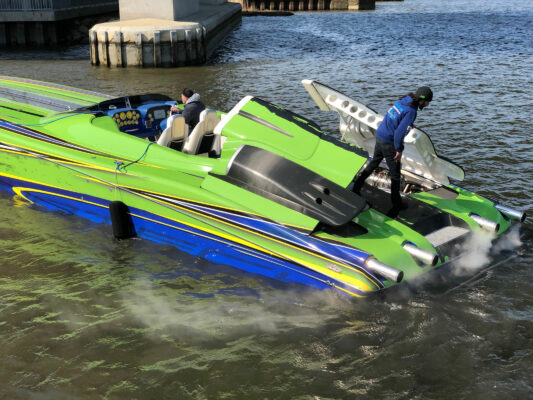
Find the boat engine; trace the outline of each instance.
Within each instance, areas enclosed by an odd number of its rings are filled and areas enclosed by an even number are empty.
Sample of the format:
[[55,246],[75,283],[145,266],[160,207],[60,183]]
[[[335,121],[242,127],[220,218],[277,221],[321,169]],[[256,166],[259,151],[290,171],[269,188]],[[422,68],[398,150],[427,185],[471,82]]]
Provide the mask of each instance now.
[[368,184],[375,187],[385,189],[390,189],[391,185],[391,183],[390,174],[388,170],[380,170],[379,172],[371,174],[367,179],[366,182]]
[[[376,188],[389,191],[391,187],[391,182],[390,173],[388,169],[378,168],[366,179],[365,183]],[[401,191],[404,194],[408,194],[421,192],[431,190],[435,188],[430,185],[426,186],[420,182],[417,182],[415,178],[411,179],[410,177],[407,177],[402,173],[400,185]]]

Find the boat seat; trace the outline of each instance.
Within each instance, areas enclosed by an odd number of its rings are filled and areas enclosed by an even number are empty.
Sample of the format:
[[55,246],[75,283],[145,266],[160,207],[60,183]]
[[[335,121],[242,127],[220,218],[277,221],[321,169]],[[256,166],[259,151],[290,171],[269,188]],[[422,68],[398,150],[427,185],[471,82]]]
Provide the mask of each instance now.
[[169,117],[167,124],[167,128],[163,132],[157,141],[158,145],[170,147],[172,142],[182,141],[182,142],[186,140],[188,132],[188,127],[183,116],[178,114],[173,116]]
[[227,138],[226,137],[216,133],[214,133],[213,143],[211,148],[210,157],[215,158],[219,157],[224,143]]
[[[215,129],[213,133],[214,133],[214,136],[212,145],[210,153],[210,157],[216,158],[220,156],[223,145],[227,138],[226,136],[222,136],[221,133],[221,129]],[[220,122],[225,120],[226,119],[228,114],[221,114]]]
[[200,115],[198,124],[196,125],[194,129],[187,138],[185,142],[183,147],[182,152],[189,154],[198,154],[199,149],[203,138],[207,135],[213,135],[214,128],[218,124],[219,120],[216,110],[206,109]]

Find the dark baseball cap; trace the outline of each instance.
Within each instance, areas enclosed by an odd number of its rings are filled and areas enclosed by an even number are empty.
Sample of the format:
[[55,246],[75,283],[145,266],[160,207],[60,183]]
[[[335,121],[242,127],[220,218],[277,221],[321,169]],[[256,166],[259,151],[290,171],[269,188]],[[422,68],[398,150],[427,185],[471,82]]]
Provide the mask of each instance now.
[[420,99],[428,101],[432,101],[433,97],[433,93],[431,89],[427,86],[421,86],[416,92],[416,96]]

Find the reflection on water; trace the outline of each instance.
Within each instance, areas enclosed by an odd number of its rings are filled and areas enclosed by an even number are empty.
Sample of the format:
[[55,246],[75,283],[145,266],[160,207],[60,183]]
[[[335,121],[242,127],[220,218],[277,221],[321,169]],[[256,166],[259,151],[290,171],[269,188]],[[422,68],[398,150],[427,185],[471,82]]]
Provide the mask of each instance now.
[[[207,262],[171,248],[141,240],[113,241],[110,228],[74,216],[47,212],[0,191],[0,250],[2,257],[0,280],[0,377],[0,399],[39,399],[148,398],[211,399],[215,398],[326,399],[526,398],[531,394],[530,379],[533,299],[530,291],[533,235],[531,221],[522,226],[522,245],[515,250],[516,257],[487,272],[475,282],[448,292],[422,293],[405,297],[354,302],[333,294],[283,285]],[[226,41],[207,66],[167,70],[98,68],[90,66],[84,47],[45,53],[3,52],[0,56],[0,73],[61,83],[111,94],[159,92],[177,97],[183,87],[194,87],[211,107],[227,111],[245,95],[254,94],[309,116],[330,133],[337,131],[338,119],[317,109],[299,82],[302,78],[315,78],[384,112],[394,99],[424,83],[434,88],[435,101],[419,115],[418,124],[431,135],[438,151],[460,163],[467,170],[464,186],[532,214],[533,149],[530,121],[533,51],[533,6],[528,2],[406,0],[398,3],[379,3],[376,12],[350,13],[308,13],[287,17],[248,17]],[[509,237],[511,247],[520,243],[517,233]],[[465,268],[476,266],[479,258],[467,262]]]

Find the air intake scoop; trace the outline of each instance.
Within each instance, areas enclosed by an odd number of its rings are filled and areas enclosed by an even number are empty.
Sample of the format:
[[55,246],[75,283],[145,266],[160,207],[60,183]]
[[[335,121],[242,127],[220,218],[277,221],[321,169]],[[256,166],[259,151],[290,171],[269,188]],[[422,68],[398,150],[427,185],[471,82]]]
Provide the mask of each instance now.
[[296,163],[263,149],[245,145],[238,150],[228,165],[226,176],[219,176],[219,178],[315,219],[330,226],[341,226],[352,220],[366,206],[366,200],[337,184]]

